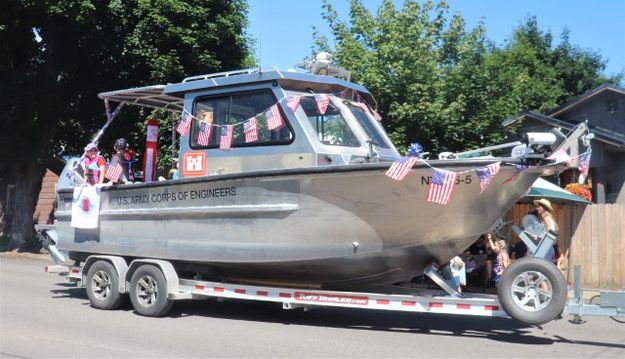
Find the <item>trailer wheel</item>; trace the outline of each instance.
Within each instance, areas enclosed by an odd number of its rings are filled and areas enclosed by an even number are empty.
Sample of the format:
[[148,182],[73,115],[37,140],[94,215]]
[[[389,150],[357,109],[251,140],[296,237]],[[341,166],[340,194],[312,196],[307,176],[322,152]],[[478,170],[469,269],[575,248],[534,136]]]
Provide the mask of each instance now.
[[141,315],[153,317],[160,317],[166,315],[173,305],[173,300],[168,299],[167,286],[166,280],[160,269],[152,265],[144,264],[139,267],[132,275],[130,283],[130,299],[135,310]]
[[527,324],[538,325],[551,321],[561,314],[566,303],[567,295],[566,284],[562,275],[555,265],[543,259],[534,257],[525,257],[515,262],[505,270],[502,276],[498,290],[498,298],[503,308],[511,317]]
[[106,261],[100,260],[94,263],[88,270],[86,288],[88,297],[92,306],[98,309],[111,310],[119,308],[123,302],[124,297],[119,292],[119,278],[117,272],[112,264]]

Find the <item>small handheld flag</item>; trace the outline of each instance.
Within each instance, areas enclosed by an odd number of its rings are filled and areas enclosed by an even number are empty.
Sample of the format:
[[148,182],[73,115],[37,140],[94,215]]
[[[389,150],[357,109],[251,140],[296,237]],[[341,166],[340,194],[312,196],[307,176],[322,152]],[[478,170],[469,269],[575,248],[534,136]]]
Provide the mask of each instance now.
[[113,182],[117,182],[119,179],[122,173],[123,169],[119,162],[117,161],[113,161],[109,166],[105,174],[105,178],[106,178]]

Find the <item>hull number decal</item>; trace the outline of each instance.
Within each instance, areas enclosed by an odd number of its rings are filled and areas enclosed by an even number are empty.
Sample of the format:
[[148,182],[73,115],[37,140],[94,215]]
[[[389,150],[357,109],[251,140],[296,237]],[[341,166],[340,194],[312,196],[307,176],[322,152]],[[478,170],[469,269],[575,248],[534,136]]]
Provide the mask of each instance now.
[[[464,176],[458,176],[455,183],[457,185],[461,183],[467,184],[471,184],[472,182],[472,175],[468,174]],[[431,176],[421,176],[421,185],[429,185],[431,180]]]

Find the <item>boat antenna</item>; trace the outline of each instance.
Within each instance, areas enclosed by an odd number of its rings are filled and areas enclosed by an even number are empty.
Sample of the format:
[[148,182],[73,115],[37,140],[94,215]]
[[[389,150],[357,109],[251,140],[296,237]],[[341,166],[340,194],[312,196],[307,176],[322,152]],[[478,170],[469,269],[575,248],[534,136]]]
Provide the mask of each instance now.
[[262,34],[259,34],[258,41],[259,44],[258,49],[259,56],[258,61],[258,69],[259,75],[262,75]]

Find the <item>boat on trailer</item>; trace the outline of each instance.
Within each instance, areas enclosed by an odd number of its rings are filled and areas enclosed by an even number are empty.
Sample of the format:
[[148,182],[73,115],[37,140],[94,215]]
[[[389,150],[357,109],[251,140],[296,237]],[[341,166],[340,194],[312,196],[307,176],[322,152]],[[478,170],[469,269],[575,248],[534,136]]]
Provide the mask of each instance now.
[[[69,162],[57,186],[56,247],[78,263],[93,255],[109,255],[123,258],[128,262],[139,257],[170,261],[177,272],[210,280],[337,289],[364,288],[406,281],[420,274],[432,263],[444,264],[471,244],[523,196],[538,177],[553,168],[550,155],[568,141],[555,134],[549,144],[528,140],[519,155],[497,158],[418,160],[402,182],[384,175],[400,156],[385,131],[373,107],[374,100],[366,88],[334,77],[290,71],[251,69],[186,78],[180,83],[128,89],[102,93],[98,96],[107,101],[171,111],[190,121],[188,132],[180,137],[179,158],[180,179],[106,186],[101,188],[98,224],[95,229],[71,227],[74,188],[80,186]],[[446,205],[426,201],[432,178],[432,167],[458,173],[451,198]],[[476,169],[500,162],[500,167],[483,193]],[[245,131],[251,118],[256,118],[257,140],[246,142]],[[229,149],[220,148],[224,131],[231,131]],[[208,139],[200,140],[209,128]],[[277,119],[280,126],[270,124]]]

